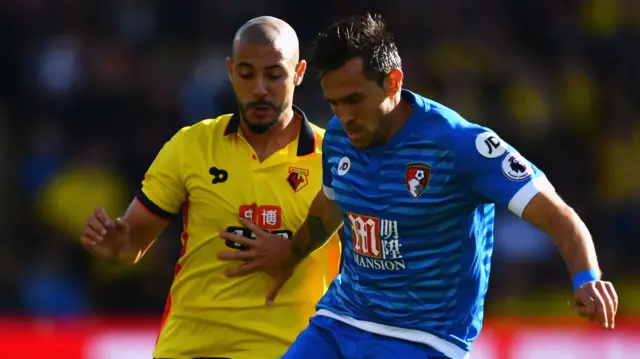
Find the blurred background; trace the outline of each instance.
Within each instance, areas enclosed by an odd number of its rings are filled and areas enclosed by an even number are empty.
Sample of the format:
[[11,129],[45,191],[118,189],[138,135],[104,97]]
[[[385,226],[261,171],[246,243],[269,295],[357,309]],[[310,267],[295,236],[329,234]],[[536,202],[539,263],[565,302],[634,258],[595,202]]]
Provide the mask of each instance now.
[[[236,29],[252,17],[266,14],[281,17],[297,30],[305,51],[316,33],[337,18],[367,11],[383,13],[396,37],[404,64],[406,87],[457,110],[469,120],[491,127],[544,170],[567,202],[574,207],[592,229],[606,278],[615,282],[621,297],[621,321],[636,331],[640,326],[633,318],[640,313],[639,261],[640,239],[640,0],[518,0],[326,1],[318,2],[238,0],[233,1],[69,0],[4,0],[0,9],[0,210],[0,307],[3,358],[10,358],[8,337],[16,343],[54,335],[56,345],[64,342],[44,318],[78,318],[64,333],[83,336],[80,358],[146,358],[149,354],[179,252],[180,223],[175,223],[137,267],[119,269],[93,261],[80,247],[77,240],[86,219],[96,205],[105,207],[112,216],[120,215],[140,186],[140,179],[164,142],[181,127],[235,110],[235,102],[224,64]],[[487,334],[483,334],[481,358],[519,358],[509,338],[519,326],[500,329],[499,323],[535,323],[556,342],[573,318],[570,279],[553,243],[543,234],[501,209],[496,227],[496,251],[487,309]],[[109,328],[111,333],[141,325],[146,336],[128,352],[87,354],[86,334]],[[330,107],[324,103],[317,79],[310,73],[296,93],[296,102],[321,127],[330,117]],[[547,341],[547,359],[572,347],[561,340],[557,350]],[[624,358],[615,351],[595,355],[592,348],[588,358]],[[123,340],[93,346],[124,350]],[[38,327],[26,323],[38,318]],[[81,340],[70,339],[66,348]],[[602,344],[600,335],[591,342]]]

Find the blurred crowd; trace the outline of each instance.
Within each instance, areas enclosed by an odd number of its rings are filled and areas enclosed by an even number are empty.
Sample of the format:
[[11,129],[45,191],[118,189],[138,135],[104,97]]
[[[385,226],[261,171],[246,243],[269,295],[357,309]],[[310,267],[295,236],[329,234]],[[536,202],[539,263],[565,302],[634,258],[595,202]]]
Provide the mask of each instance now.
[[[370,11],[383,13],[395,35],[403,60],[407,87],[451,107],[471,121],[490,126],[545,171],[563,197],[582,216],[592,230],[606,277],[617,282],[624,312],[639,312],[640,300],[624,299],[639,291],[640,262],[635,261],[640,244],[640,56],[640,0],[506,0],[472,1],[463,0],[333,1],[314,2],[241,0],[229,1],[156,1],[4,0],[0,14],[0,226],[0,311],[10,314],[49,315],[79,315],[93,313],[157,315],[162,310],[179,250],[180,223],[174,223],[139,264],[130,268],[117,268],[95,261],[80,248],[77,240],[85,221],[95,206],[104,206],[113,217],[121,214],[140,187],[142,176],[164,142],[180,127],[236,110],[235,99],[228,81],[225,64],[235,30],[256,15],[275,15],[289,22],[298,32],[304,51],[319,30],[341,16]],[[488,308],[491,314],[566,313],[571,290],[569,276],[550,238],[500,208],[496,231],[496,248]],[[296,101],[319,126],[330,118],[330,107],[324,103],[317,79],[310,74],[296,93]]]

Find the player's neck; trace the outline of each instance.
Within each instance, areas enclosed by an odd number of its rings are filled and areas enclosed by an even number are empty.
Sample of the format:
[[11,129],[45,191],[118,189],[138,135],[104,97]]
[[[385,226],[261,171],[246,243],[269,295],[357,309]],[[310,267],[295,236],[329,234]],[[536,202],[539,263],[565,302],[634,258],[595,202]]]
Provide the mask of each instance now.
[[275,152],[283,148],[297,137],[299,133],[301,121],[293,121],[299,116],[294,112],[292,108],[288,108],[282,115],[279,122],[265,134],[256,134],[251,132],[245,125],[241,125],[243,134],[247,141],[253,148],[258,158],[261,162],[265,160]]
[[395,105],[392,111],[387,115],[387,119],[388,127],[384,134],[381,142],[385,143],[395,136],[405,124],[408,120],[412,112],[412,107],[402,99],[399,93],[394,99]]

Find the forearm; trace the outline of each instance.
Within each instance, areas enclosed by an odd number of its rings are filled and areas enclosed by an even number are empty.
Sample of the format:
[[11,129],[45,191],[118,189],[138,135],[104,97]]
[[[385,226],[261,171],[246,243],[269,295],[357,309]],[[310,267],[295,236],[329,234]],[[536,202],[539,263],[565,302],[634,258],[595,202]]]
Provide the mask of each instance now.
[[330,239],[333,232],[326,228],[321,217],[312,216],[308,216],[293,238],[292,241],[292,253],[299,259],[303,259],[322,246]]
[[119,248],[115,246],[105,250],[104,247],[95,248],[88,246],[84,246],[88,251],[96,257],[114,265],[132,265],[137,263],[141,259],[151,246],[155,240],[145,248],[140,248],[133,245],[134,243],[126,244]]
[[549,191],[537,194],[526,207],[523,214],[525,219],[550,235],[556,244],[572,276],[577,273],[589,270],[593,270],[600,274],[597,258],[591,234],[584,223],[573,209],[569,206],[554,192]]
[[121,249],[117,255],[118,256],[111,261],[115,264],[124,265],[132,265],[137,263],[146,253],[152,246],[156,239],[154,239],[149,242],[149,240],[142,240],[135,243],[149,243],[146,247],[143,247],[134,245],[134,242],[128,243]]
[[163,231],[167,223],[155,220],[147,221],[141,221],[139,216],[133,215],[129,210],[122,219],[130,225],[130,231],[122,246],[120,247],[115,256],[111,261],[117,264],[126,265],[131,265],[137,263],[147,252],[152,246]]
[[169,222],[161,218],[154,216],[137,201],[133,201],[122,218],[122,221],[126,224],[129,229],[126,233],[121,233],[118,239],[110,243],[108,252],[99,256],[111,263],[119,265],[131,265],[137,263],[151,247],[155,241],[165,229]]
[[334,202],[325,197],[321,190],[310,207],[309,214],[301,226],[291,240],[292,252],[298,260],[302,260],[321,247],[332,237],[341,226],[343,222],[339,209]]
[[552,221],[547,232],[554,240],[571,274],[571,275],[588,270],[594,270],[600,275],[600,270],[595,249],[591,235],[586,226],[573,209],[566,205],[559,211],[560,215],[556,217],[555,221]]

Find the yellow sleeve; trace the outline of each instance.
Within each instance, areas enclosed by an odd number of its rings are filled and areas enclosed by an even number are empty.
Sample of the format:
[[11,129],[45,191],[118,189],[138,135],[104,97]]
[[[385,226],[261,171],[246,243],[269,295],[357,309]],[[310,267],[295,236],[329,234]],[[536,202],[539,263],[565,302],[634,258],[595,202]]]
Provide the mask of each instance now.
[[142,189],[141,194],[136,197],[137,201],[153,214],[164,219],[169,219],[174,215],[180,212],[181,207],[187,198],[186,186],[183,179],[183,169],[184,139],[187,128],[183,128],[167,142],[164,145],[147,171],[142,182]]

